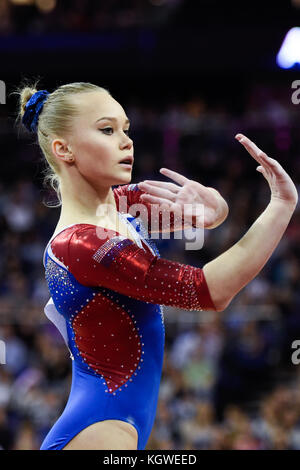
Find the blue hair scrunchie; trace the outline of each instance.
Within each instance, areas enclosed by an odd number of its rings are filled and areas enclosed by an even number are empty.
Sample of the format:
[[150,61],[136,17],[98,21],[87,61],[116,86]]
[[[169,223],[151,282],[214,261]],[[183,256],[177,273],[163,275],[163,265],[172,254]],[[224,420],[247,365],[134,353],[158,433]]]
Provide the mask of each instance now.
[[30,132],[36,132],[38,123],[38,119],[44,104],[48,97],[50,93],[46,90],[41,90],[33,94],[27,103],[25,107],[25,112],[22,119],[22,122],[25,126]]

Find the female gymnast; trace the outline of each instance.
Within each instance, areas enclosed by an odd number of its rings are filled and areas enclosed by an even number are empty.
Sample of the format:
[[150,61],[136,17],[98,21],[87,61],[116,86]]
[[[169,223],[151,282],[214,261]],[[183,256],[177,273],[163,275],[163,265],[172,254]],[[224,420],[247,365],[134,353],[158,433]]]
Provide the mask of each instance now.
[[[40,449],[124,449],[139,450],[145,448],[154,422],[163,362],[164,342],[164,322],[162,306],[167,305],[189,310],[208,310],[223,311],[237,293],[259,273],[278,244],[296,207],[298,196],[292,180],[277,161],[270,158],[245,136],[238,134],[236,138],[259,164],[257,170],[263,174],[271,190],[270,200],[264,211],[241,239],[227,251],[200,268],[162,259],[149,235],[152,230],[164,231],[162,213],[167,208],[172,213],[170,230],[175,230],[179,212],[187,204],[204,204],[204,218],[192,216],[193,227],[215,228],[227,217],[228,206],[219,193],[168,169],[161,169],[161,173],[176,183],[151,181],[130,185],[134,155],[133,143],[128,134],[129,121],[123,108],[107,90],[89,83],[72,83],[61,86],[51,93],[31,87],[20,89],[20,118],[28,130],[37,133],[39,144],[49,165],[52,181],[61,202],[61,214],[56,228],[45,250],[44,259],[45,274],[51,297],[44,310],[62,334],[72,358],[72,386],[65,409],[44,440]],[[144,204],[148,209],[159,206],[159,226],[154,228],[148,210],[148,220],[133,216],[129,208],[135,204]],[[121,196],[127,200],[121,211]]]

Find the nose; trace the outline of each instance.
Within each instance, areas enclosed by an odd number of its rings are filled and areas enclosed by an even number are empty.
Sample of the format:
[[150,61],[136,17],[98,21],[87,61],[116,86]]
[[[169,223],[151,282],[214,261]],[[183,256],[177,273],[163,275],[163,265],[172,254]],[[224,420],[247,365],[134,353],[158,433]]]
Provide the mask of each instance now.
[[133,140],[128,136],[125,136],[120,145],[120,146],[123,150],[123,148],[128,148],[128,149],[132,148],[133,144]]

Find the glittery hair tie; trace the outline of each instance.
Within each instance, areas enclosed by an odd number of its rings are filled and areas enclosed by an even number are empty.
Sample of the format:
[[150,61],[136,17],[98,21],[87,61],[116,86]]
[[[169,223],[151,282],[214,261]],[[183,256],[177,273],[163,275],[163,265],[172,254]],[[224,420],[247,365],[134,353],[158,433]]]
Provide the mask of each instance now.
[[47,99],[50,93],[46,90],[42,90],[33,94],[27,103],[25,107],[25,112],[22,119],[22,122],[25,126],[30,132],[36,132],[38,123],[39,116],[42,110],[44,103]]

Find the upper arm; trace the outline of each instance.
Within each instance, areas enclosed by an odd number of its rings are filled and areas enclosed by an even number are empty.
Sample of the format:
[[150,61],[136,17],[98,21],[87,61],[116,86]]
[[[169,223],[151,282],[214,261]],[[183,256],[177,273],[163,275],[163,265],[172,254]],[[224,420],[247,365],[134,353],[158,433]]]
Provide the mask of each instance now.
[[211,298],[202,269],[161,258],[152,254],[149,250],[144,250],[127,238],[118,236],[113,232],[105,239],[98,239],[96,226],[89,226],[76,231],[70,239],[66,255],[69,270],[80,283],[87,286],[102,286],[139,300],[152,303],[177,307],[188,310],[216,310]]

